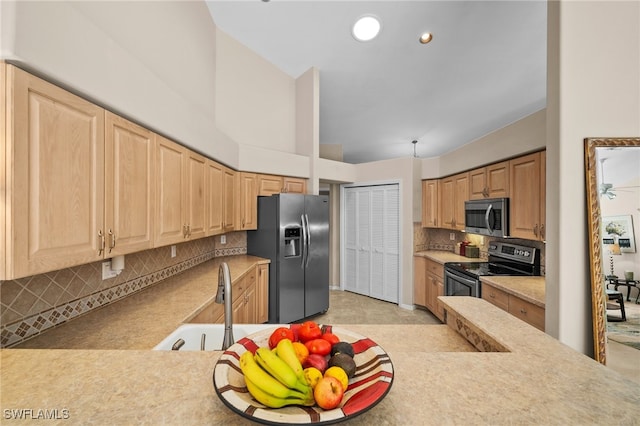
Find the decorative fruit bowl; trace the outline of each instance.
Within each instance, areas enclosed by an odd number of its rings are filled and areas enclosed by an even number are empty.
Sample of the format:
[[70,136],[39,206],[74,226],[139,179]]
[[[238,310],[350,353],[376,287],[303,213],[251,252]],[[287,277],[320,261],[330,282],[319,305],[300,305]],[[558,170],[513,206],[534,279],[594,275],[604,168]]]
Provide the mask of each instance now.
[[387,353],[371,339],[341,328],[324,325],[323,330],[331,332],[336,335],[343,341],[351,343],[355,352],[356,372],[349,382],[339,407],[327,411],[317,406],[310,407],[293,405],[280,408],[269,408],[256,401],[249,392],[239,364],[240,356],[248,350],[254,352],[259,347],[269,347],[268,339],[277,326],[258,332],[241,339],[224,352],[215,365],[213,375],[213,383],[216,393],[225,405],[238,414],[253,421],[265,424],[332,424],[347,420],[365,412],[381,401],[390,390],[393,379],[393,365]]

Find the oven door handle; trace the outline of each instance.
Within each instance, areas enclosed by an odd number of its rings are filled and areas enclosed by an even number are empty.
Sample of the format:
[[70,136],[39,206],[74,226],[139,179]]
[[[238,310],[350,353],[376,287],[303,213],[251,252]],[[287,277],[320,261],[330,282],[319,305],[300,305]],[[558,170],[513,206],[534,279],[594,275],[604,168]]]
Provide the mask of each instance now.
[[467,278],[451,272],[447,270],[445,270],[445,278],[450,278],[464,283],[470,286],[474,286],[476,285],[478,281],[476,280]]

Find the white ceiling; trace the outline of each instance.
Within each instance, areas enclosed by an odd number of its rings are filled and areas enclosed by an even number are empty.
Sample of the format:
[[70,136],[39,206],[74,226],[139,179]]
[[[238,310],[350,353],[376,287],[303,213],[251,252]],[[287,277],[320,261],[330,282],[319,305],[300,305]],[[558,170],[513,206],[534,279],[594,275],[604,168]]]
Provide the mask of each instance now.
[[[416,147],[418,157],[432,157],[444,154],[546,107],[546,1],[454,1],[365,1],[247,0],[225,1],[212,0],[207,2],[213,18],[218,27],[295,78],[313,66],[320,70],[320,143],[341,144],[345,162],[358,163],[413,155],[412,139],[418,140]],[[363,14],[374,14],[382,20],[382,31],[376,39],[367,43],[357,42],[351,35],[351,25]],[[433,32],[433,41],[425,46],[417,42],[423,31]]]

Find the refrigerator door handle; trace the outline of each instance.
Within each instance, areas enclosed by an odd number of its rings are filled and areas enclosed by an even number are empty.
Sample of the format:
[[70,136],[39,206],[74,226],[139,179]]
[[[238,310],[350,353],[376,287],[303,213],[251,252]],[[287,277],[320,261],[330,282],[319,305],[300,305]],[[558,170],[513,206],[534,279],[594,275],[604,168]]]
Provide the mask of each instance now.
[[304,214],[305,223],[304,228],[305,228],[306,242],[306,248],[305,246],[306,256],[305,267],[307,267],[309,263],[310,254],[311,238],[309,223],[308,215]]
[[301,266],[300,264],[301,269],[304,269],[305,265],[305,258],[307,254],[307,231],[305,221],[305,215],[301,215],[302,235],[302,241]]

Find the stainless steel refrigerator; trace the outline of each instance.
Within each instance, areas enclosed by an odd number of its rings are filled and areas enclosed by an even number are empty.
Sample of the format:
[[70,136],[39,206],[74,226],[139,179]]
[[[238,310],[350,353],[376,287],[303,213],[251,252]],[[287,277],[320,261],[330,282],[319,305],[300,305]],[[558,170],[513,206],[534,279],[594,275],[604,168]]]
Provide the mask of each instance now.
[[270,197],[258,197],[258,229],[247,233],[247,250],[248,254],[270,259],[269,272],[269,323],[291,323],[326,311],[329,306],[329,204],[327,196],[292,194],[277,194]]

